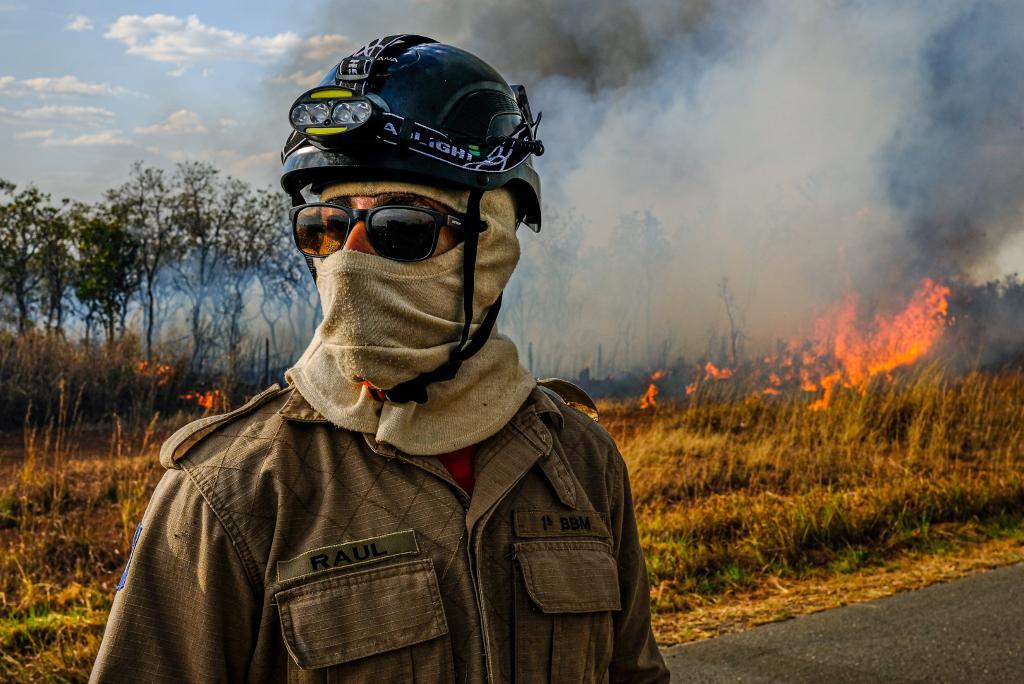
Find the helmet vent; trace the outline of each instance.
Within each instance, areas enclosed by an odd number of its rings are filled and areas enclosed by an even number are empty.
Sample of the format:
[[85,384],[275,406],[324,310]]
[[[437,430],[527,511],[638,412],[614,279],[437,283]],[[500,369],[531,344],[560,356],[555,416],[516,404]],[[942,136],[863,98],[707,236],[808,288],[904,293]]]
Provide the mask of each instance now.
[[458,103],[450,112],[442,125],[450,131],[466,136],[482,138],[488,136],[488,128],[492,119],[498,116],[512,114],[519,115],[520,111],[514,100],[509,96],[501,92],[493,90],[476,91],[461,99]]

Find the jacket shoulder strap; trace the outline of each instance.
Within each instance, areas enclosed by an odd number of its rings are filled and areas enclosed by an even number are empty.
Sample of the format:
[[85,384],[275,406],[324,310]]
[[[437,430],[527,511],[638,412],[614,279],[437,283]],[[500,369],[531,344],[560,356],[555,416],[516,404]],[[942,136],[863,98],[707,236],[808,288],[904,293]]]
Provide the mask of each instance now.
[[536,381],[540,387],[567,405],[585,414],[595,421],[599,421],[599,415],[595,402],[582,388],[570,382],[557,378],[547,378]]
[[162,444],[160,451],[160,462],[166,469],[178,469],[177,462],[193,447],[213,432],[221,425],[237,417],[252,411],[284,392],[290,390],[290,385],[282,389],[277,383],[255,396],[243,405],[227,413],[208,416],[189,423],[179,429]]

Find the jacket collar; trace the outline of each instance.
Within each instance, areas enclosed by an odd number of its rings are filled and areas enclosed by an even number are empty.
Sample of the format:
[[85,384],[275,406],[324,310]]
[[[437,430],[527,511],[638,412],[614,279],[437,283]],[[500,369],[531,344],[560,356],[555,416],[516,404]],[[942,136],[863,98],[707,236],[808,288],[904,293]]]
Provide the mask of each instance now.
[[[559,447],[555,448],[551,428],[561,429],[564,420],[559,404],[538,386],[531,393],[514,417],[496,434],[480,443],[475,457],[477,477],[467,519],[467,527],[506,494],[534,463],[538,464],[563,504],[571,508],[575,507],[577,499],[575,481]],[[309,404],[296,388],[292,387],[287,400],[277,414],[290,421],[312,423],[330,423],[327,419]],[[370,435],[364,435],[368,447],[379,455],[389,459],[399,456],[423,466],[422,457],[410,457],[388,444],[379,443]]]
[[[288,420],[303,422],[313,422],[320,423],[329,421],[306,401],[296,387],[290,386],[282,390],[290,393],[288,399],[277,413]],[[563,424],[563,418],[561,412],[556,404],[544,390],[537,388],[531,394],[524,403],[517,416],[532,407],[536,414],[560,429]]]
[[324,423],[328,422],[326,418],[310,405],[295,387],[291,385],[290,390],[290,394],[286,402],[277,413],[289,421],[303,422]]

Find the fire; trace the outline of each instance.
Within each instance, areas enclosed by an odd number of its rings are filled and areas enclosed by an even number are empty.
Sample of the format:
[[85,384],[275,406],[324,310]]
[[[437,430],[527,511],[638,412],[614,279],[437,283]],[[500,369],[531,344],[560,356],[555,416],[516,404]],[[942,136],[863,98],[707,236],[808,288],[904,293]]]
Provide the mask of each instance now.
[[844,388],[865,392],[872,379],[880,376],[892,379],[892,371],[915,363],[931,351],[942,336],[949,321],[949,287],[926,277],[902,309],[892,314],[876,314],[867,325],[862,322],[859,296],[851,292],[815,322],[810,337],[791,341],[780,352],[734,368],[720,368],[710,361],[698,370],[697,377],[686,389],[686,395],[693,395],[703,381],[739,380],[737,373],[742,371],[744,381],[757,396],[777,396],[787,391],[820,392],[820,396],[808,406],[814,411],[828,408],[837,391]]
[[193,400],[206,411],[210,410],[217,404],[222,403],[222,392],[218,389],[214,389],[203,392],[188,393],[180,396],[184,400]]
[[640,409],[647,409],[657,405],[656,398],[660,392],[658,388],[654,383],[664,378],[667,371],[659,369],[650,376],[650,383],[646,391],[640,401]]
[[915,362],[930,350],[942,335],[948,315],[949,287],[924,279],[904,310],[890,317],[875,315],[874,330],[866,333],[856,328],[857,297],[849,294],[832,317],[836,331],[834,337],[834,354],[840,363],[845,386],[863,388],[872,377]]
[[150,363],[145,360],[140,360],[135,363],[136,373],[141,376],[150,376],[155,378],[158,386],[164,386],[173,378],[174,368],[171,364],[157,363]]
[[[822,350],[834,360],[834,365],[812,381],[813,374],[806,377],[805,387],[821,386],[823,396],[811,405],[812,410],[827,408],[836,389],[842,387],[864,392],[872,379],[880,375],[888,376],[895,369],[915,363],[930,351],[942,336],[948,321],[950,288],[926,277],[902,310],[889,316],[876,313],[869,330],[862,330],[858,325],[859,300],[855,293],[848,294],[840,304],[816,322],[812,348]],[[820,365],[821,355],[815,361]]]
[[705,365],[705,371],[708,378],[715,380],[724,380],[733,377],[735,371],[727,368],[719,369],[710,361]]

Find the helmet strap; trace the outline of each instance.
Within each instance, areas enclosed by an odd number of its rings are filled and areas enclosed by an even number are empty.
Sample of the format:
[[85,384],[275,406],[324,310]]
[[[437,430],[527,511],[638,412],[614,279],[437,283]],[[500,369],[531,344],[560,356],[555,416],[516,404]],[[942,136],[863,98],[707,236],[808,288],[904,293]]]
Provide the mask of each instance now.
[[399,403],[409,402],[424,403],[428,400],[426,388],[429,384],[453,379],[463,363],[481,349],[493,330],[500,309],[501,295],[492,304],[476,333],[470,337],[473,315],[473,304],[475,281],[475,273],[479,236],[488,227],[480,218],[480,203],[484,190],[472,189],[467,202],[466,219],[463,226],[465,232],[463,301],[464,323],[459,343],[451,352],[448,361],[432,371],[422,373],[417,377],[381,392],[388,401]]

